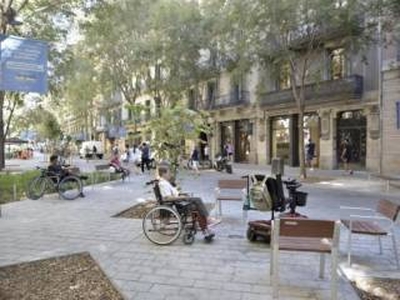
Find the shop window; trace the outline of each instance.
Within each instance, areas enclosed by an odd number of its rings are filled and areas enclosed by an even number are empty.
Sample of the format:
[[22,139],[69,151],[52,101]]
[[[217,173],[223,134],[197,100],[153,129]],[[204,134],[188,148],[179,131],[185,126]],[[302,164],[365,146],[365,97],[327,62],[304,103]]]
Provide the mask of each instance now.
[[281,117],[279,118],[275,118],[272,122],[272,158],[277,157],[283,158],[286,164],[289,160],[290,154],[290,133],[289,129],[290,119],[287,117]]
[[336,48],[338,49],[331,50],[329,55],[330,59],[330,79],[335,80],[340,79],[345,77],[346,73],[346,63],[345,52],[343,48]]

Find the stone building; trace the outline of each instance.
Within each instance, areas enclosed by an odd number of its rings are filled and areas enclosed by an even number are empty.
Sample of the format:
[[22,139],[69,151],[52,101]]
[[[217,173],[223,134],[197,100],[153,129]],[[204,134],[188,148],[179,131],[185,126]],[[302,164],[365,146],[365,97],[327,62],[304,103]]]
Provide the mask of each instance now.
[[396,143],[400,138],[400,93],[399,48],[392,45],[386,48],[374,45],[366,53],[366,61],[358,54],[331,43],[327,43],[313,61],[313,68],[319,72],[319,80],[309,79],[306,86],[306,104],[304,120],[305,136],[300,138],[298,127],[300,121],[287,74],[283,72],[276,76],[256,67],[237,81],[226,72],[206,84],[200,100],[192,99],[189,91],[189,102],[193,107],[209,110],[211,115],[210,124],[213,129],[213,134],[203,138],[210,144],[213,154],[222,151],[225,143],[231,143],[234,147],[234,161],[244,163],[270,164],[273,157],[280,157],[290,166],[299,166],[299,139],[303,137],[306,142],[310,138],[316,143],[316,152],[315,165],[322,169],[340,169],[340,156],[342,149],[342,142],[346,139],[350,142],[352,153],[352,168],[359,170],[395,172],[400,166],[400,143]]

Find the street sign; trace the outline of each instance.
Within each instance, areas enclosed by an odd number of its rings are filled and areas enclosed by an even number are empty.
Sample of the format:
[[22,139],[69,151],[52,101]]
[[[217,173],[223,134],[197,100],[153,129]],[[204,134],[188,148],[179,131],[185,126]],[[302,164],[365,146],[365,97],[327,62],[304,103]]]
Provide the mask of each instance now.
[[0,35],[0,90],[9,91],[34,92],[36,93],[45,94],[48,88],[47,77],[47,65],[48,47],[46,42],[22,38],[21,37]]

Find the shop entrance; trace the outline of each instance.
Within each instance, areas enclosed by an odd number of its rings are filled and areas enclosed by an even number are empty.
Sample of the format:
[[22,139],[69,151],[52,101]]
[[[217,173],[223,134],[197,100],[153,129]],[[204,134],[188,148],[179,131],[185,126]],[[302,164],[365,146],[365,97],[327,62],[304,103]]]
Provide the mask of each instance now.
[[249,161],[250,147],[250,143],[252,132],[252,125],[249,120],[245,119],[247,120],[241,120],[235,121],[235,152],[234,154],[236,163],[237,162],[248,163]]
[[337,122],[337,162],[339,167],[342,167],[342,163],[340,158],[343,150],[343,144],[346,139],[350,146],[351,151],[351,155],[349,167],[356,170],[364,170],[366,165],[366,136],[367,118],[362,110],[355,110],[353,111],[346,111],[338,113]]

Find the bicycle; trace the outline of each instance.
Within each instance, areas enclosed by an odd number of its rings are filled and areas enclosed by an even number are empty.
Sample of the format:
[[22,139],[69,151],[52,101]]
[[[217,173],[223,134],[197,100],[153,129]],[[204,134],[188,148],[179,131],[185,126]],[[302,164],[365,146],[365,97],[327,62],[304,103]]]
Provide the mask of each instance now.
[[26,194],[29,199],[33,200],[37,200],[43,196],[45,192],[49,190],[53,190],[57,192],[63,199],[68,200],[73,200],[83,195],[83,184],[81,178],[75,175],[71,174],[61,175],[47,170],[46,168],[37,167],[35,168],[41,171],[40,175],[34,178],[29,182],[27,186],[27,190]]

